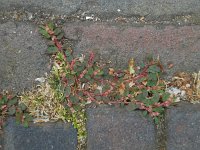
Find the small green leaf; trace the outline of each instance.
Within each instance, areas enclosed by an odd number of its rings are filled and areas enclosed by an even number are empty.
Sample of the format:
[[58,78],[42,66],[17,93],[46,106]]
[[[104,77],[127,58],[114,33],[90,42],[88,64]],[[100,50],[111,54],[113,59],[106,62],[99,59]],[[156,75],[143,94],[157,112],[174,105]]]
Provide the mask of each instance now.
[[142,94],[140,94],[136,96],[136,100],[143,101],[147,98]]
[[143,93],[144,97],[147,97],[148,96],[148,92],[145,88],[143,91],[142,89],[142,95]]
[[8,110],[8,114],[11,116],[15,114],[16,112],[16,108],[14,107],[10,107]]
[[47,24],[49,25],[48,26],[50,29],[51,30],[53,31],[55,27],[55,25],[51,22]]
[[3,96],[1,100],[0,98],[0,105],[2,105],[6,104],[8,100],[6,96]]
[[148,99],[146,99],[143,101],[146,107],[148,107],[154,103]]
[[149,73],[148,76],[148,80],[158,81],[157,80],[157,74],[155,73]]
[[93,75],[94,71],[94,70],[91,66],[88,70],[88,74],[91,75]]
[[162,100],[163,102],[168,100],[170,96],[170,94],[168,93],[163,93],[162,98]]
[[72,103],[75,104],[79,102],[79,101],[78,97],[74,96],[70,96],[70,98],[69,98]]
[[82,109],[80,105],[75,105],[74,107],[75,111],[80,111]]
[[48,54],[54,54],[58,52],[58,48],[55,46],[49,46],[47,50],[48,52]]
[[70,62],[73,60],[73,56],[72,55],[68,55],[70,56],[67,56],[67,61]]
[[41,25],[39,25],[39,28],[44,29],[45,29],[45,26]]
[[158,66],[154,65],[153,65],[148,68],[148,72],[155,73],[159,73],[160,72],[160,68]]
[[67,84],[70,85],[74,84],[75,82],[75,77],[73,75],[69,74],[66,75],[67,80]]
[[25,128],[28,128],[28,124],[29,125],[27,120],[24,120],[23,125]]
[[64,37],[64,33],[62,31],[57,37],[58,40],[60,40]]
[[16,115],[16,123],[19,124],[21,123],[21,113],[17,112]]
[[120,103],[120,105],[122,108],[126,106],[125,105],[122,101],[122,103]]
[[99,90],[95,90],[94,93],[95,95],[100,94],[100,91]]
[[157,112],[161,113],[165,110],[164,109],[163,107],[156,107],[158,108],[153,108],[153,112]]
[[7,104],[9,108],[10,107],[14,105],[17,104],[18,100],[17,101],[17,97],[12,98],[14,99],[9,100]]
[[79,91],[78,94],[78,96],[83,97],[83,92]]
[[68,97],[71,93],[71,87],[69,86],[68,85],[65,89],[65,96]]
[[145,64],[143,63],[141,63],[140,67],[143,68],[145,67]]
[[160,97],[158,93],[154,93],[154,94],[152,98],[153,103],[155,103],[159,102],[160,98]]
[[85,68],[84,66],[77,66],[77,67],[76,71],[79,76],[83,71]]
[[43,35],[45,38],[49,39],[51,37],[45,29],[40,28],[39,31],[39,33]]
[[128,96],[129,92],[129,90],[127,89],[125,89],[124,94],[124,96]]
[[146,117],[148,113],[147,111],[143,111],[143,116],[145,116]]
[[63,31],[59,28],[56,28],[54,31],[54,33],[56,36],[62,32]]
[[90,75],[86,74],[84,77],[85,79],[90,80],[91,79]]
[[147,90],[143,90],[142,93],[136,96],[136,100],[143,101],[144,102],[145,101],[147,96],[148,96],[148,91]]
[[27,120],[29,122],[33,120],[33,117],[28,113],[24,113],[25,120]]
[[24,103],[20,103],[19,106],[19,108],[23,111],[24,111],[28,108],[27,107]]
[[159,118],[158,117],[154,117],[154,121],[156,125],[159,124]]
[[143,76],[142,78],[138,80],[138,82],[142,82],[146,80],[145,76],[144,78]]
[[138,108],[139,107],[135,104],[133,103],[129,103],[131,104],[128,104],[127,108],[126,106],[127,110],[132,111]]
[[65,53],[66,56],[71,56],[71,52],[68,50],[66,50]]
[[158,81],[148,80],[147,82],[147,86],[156,86],[157,82]]

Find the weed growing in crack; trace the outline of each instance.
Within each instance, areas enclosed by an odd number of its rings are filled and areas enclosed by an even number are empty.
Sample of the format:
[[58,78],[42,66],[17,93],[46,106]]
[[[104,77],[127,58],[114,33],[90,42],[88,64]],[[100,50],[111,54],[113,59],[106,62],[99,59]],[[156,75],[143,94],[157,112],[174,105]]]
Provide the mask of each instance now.
[[23,127],[28,127],[28,123],[33,119],[31,115],[27,112],[27,106],[23,103],[19,103],[18,100],[19,98],[17,96],[13,96],[7,92],[0,94],[0,128],[1,130],[7,116],[16,116],[16,121],[17,123],[21,123],[25,126]]
[[152,59],[147,63],[140,67],[135,66],[134,58],[130,60],[127,69],[123,70],[117,70],[113,68],[106,69],[104,68],[105,64],[101,64],[94,61],[95,56],[93,52],[90,52],[88,56],[82,55],[75,57],[71,48],[66,46],[64,34],[60,28],[57,28],[51,23],[44,26],[40,26],[40,32],[46,39],[50,40],[48,48],[48,53],[52,55],[53,60],[53,66],[51,74],[51,85],[57,92],[62,93],[60,100],[61,103],[68,113],[67,120],[73,123],[74,127],[78,129],[78,142],[79,144],[78,149],[82,149],[85,145],[86,141],[85,116],[85,106],[90,103],[116,105],[126,106],[130,110],[143,110],[143,115],[149,115],[152,117],[156,124],[158,124],[160,117],[164,112],[164,108],[169,106],[173,101],[173,96],[166,92],[166,84],[164,80],[160,79],[160,77],[163,68],[159,60],[154,60]]

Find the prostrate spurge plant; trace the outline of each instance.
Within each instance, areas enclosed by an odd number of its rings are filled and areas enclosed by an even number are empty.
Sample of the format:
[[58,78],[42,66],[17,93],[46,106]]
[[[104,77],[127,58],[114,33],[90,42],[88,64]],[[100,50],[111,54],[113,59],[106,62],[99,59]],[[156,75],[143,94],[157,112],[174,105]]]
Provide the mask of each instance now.
[[81,104],[87,104],[93,102],[107,104],[115,104],[119,103],[125,105],[131,105],[135,109],[140,109],[151,115],[155,119],[164,111],[163,107],[169,106],[173,99],[170,94],[165,92],[166,84],[165,86],[165,81],[159,78],[162,72],[162,67],[159,60],[155,60],[151,59],[147,64],[140,67],[135,66],[134,60],[132,58],[129,62],[128,68],[125,70],[116,70],[110,67],[108,70],[104,69],[105,64],[100,64],[94,61],[94,55],[92,51],[87,58],[83,53],[80,57],[74,57],[72,49],[68,47],[65,47],[64,39],[64,35],[61,29],[55,28],[52,24],[48,24],[48,25],[40,27],[40,32],[43,36],[52,41],[51,45],[48,48],[49,53],[53,53],[54,63],[52,74],[55,80],[62,90],[64,95],[63,100],[67,102],[66,105],[72,112],[77,110]]
[[[157,125],[160,116],[164,113],[164,108],[169,106],[173,101],[173,97],[165,91],[166,85],[164,80],[160,79],[160,76],[163,70],[162,66],[158,60],[151,59],[149,62],[140,67],[137,67],[133,58],[129,61],[127,69],[123,70],[117,70],[113,68],[106,69],[104,68],[105,64],[101,64],[94,61],[94,53],[92,52],[87,56],[82,54],[77,57],[74,56],[71,47],[66,46],[64,34],[61,29],[56,27],[51,23],[44,26],[40,26],[39,32],[50,41],[48,49],[49,54],[51,54],[54,61],[51,78],[53,88],[57,89],[58,92],[62,93],[61,102],[64,106],[69,114],[72,116],[82,111],[83,116],[86,104],[94,103],[99,104],[107,104],[111,105],[118,104],[122,106],[126,106],[130,110],[143,110],[143,114],[145,115],[149,114],[154,120]],[[85,130],[78,133],[82,135],[86,134]],[[77,127],[79,125],[73,124]],[[75,119],[71,119],[72,122]]]
[[16,116],[16,121],[17,123],[21,123],[26,127],[28,127],[28,124],[31,120],[32,122],[32,115],[31,117],[27,111],[26,112],[27,108],[26,105],[22,103],[18,103],[18,97],[10,95],[11,94],[5,93],[4,94],[0,94],[0,131],[4,123],[7,116]]

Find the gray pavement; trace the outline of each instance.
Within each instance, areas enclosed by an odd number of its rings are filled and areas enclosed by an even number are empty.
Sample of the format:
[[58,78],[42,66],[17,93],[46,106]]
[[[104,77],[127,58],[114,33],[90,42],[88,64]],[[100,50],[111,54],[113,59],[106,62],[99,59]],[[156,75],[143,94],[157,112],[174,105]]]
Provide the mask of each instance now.
[[167,131],[167,150],[199,150],[200,144],[200,130],[199,126],[200,122],[200,106],[199,104],[195,104],[181,103],[176,108],[172,108],[167,111],[167,117],[166,121],[167,123],[166,127]]
[[156,149],[155,136],[155,130],[153,122],[150,118],[148,119],[142,116],[141,112],[134,112],[136,111],[131,112],[127,110],[113,107],[105,106],[101,106],[96,108],[91,108],[87,110],[87,118],[88,116],[87,127],[88,134],[87,149],[90,150],[132,150],[130,149],[139,150],[151,150]]
[[32,9],[45,9],[44,11],[68,15],[75,13],[79,11],[84,12],[91,14],[97,14],[101,16],[107,17],[111,17],[114,15],[129,15],[152,16],[150,17],[169,15],[182,15],[188,13],[194,13],[198,14],[200,11],[200,5],[198,0],[162,0],[156,0],[158,1],[152,0],[112,0],[106,1],[108,0],[90,0],[92,1],[84,0],[29,0],[26,1],[22,0],[1,0],[0,3],[0,8],[3,9],[9,9],[13,8],[17,9],[22,8],[27,10]]
[[71,126],[73,125],[62,123],[63,122],[51,123],[32,124],[27,128],[26,128],[21,125],[17,125],[14,118],[9,118],[7,122],[7,124],[4,128],[4,150],[75,150],[77,145],[76,130]]
[[29,23],[23,22],[8,22],[0,24],[0,82],[0,91],[7,90],[17,92],[22,92],[23,90],[27,90],[32,88],[36,78],[45,76],[45,72],[49,72],[50,68],[48,68],[49,58],[45,53],[47,47],[44,41],[38,32],[38,26]]

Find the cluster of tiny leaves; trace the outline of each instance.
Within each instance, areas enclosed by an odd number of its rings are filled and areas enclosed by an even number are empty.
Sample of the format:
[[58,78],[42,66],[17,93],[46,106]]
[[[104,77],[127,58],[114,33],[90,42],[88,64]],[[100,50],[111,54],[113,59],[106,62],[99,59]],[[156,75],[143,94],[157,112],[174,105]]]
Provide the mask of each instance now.
[[[73,51],[65,42],[64,32],[60,28],[56,27],[51,23],[44,26],[40,26],[39,32],[47,39],[49,39],[48,49],[48,53],[51,54],[54,60],[54,64],[52,70],[52,77],[54,81],[54,86],[62,92],[63,96],[62,100],[63,104],[73,119],[71,119],[75,126],[77,125],[73,114],[78,114],[77,112],[84,110],[85,105],[90,103],[103,104],[126,106],[129,110],[143,110],[143,114],[145,115],[149,114],[154,120],[156,124],[159,122],[159,117],[164,113],[164,108],[169,106],[173,101],[173,97],[171,97],[169,93],[165,92],[165,81],[159,78],[163,70],[162,66],[159,60],[155,60],[151,59],[146,63],[139,67],[135,65],[134,59],[131,59],[128,63],[128,67],[124,70],[117,70],[113,68],[105,69],[105,64],[101,64],[95,61],[95,57],[93,52],[90,52],[88,56],[82,55],[76,57],[73,55]],[[86,135],[86,131],[78,130],[78,134],[81,136]]]
[[4,124],[6,117],[10,116],[14,116],[16,117],[16,121],[17,123],[21,123],[26,127],[28,127],[28,124],[31,120],[32,122],[32,115],[31,117],[27,111],[27,106],[22,103],[19,104],[18,102],[18,98],[7,93],[3,94],[0,94],[0,127],[1,129]]

